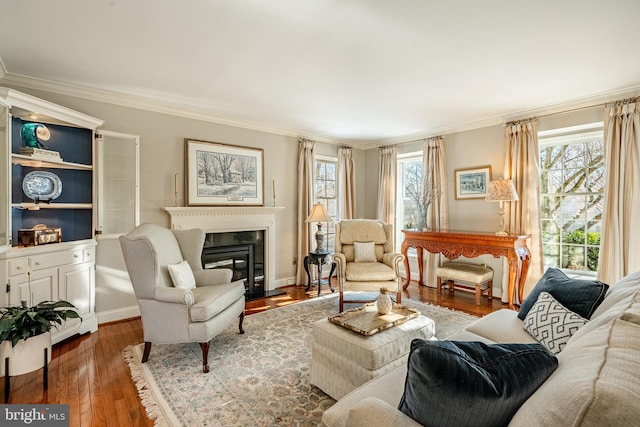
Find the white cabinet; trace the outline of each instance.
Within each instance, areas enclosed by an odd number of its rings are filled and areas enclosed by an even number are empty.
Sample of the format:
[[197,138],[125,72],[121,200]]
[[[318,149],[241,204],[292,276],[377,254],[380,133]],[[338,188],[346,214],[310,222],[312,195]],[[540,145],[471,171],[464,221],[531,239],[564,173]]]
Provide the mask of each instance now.
[[25,300],[29,306],[45,301],[67,300],[77,308],[82,320],[71,319],[66,322],[63,327],[52,334],[53,344],[78,333],[94,332],[97,328],[97,319],[95,313],[95,241],[86,241],[68,242],[37,247],[22,248],[5,252],[0,258],[6,278],[6,291],[10,305],[19,305]]
[[[0,282],[5,288],[4,299],[0,298],[0,305],[18,305],[25,300],[30,306],[42,301],[67,300],[77,307],[83,320],[70,319],[63,328],[53,333],[53,343],[58,342],[76,333],[94,331],[98,328],[95,312],[95,231],[97,227],[97,175],[94,167],[97,159],[94,134],[103,121],[14,90],[0,87],[0,187],[4,190],[0,194]],[[53,229],[61,229],[61,242],[33,245],[28,239],[21,239],[21,230],[34,228],[41,224]]]

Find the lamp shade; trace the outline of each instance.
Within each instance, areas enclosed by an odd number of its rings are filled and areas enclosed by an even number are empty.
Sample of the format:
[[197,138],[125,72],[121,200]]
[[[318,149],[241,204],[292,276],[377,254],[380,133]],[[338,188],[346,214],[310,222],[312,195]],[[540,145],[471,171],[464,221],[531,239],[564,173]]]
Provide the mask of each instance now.
[[493,201],[497,202],[504,201],[518,201],[519,197],[513,184],[512,180],[501,179],[499,180],[490,182],[489,185],[486,197],[486,201]]
[[318,203],[313,205],[313,207],[306,221],[307,222],[331,222],[332,220],[331,216],[329,215],[324,206],[324,205]]

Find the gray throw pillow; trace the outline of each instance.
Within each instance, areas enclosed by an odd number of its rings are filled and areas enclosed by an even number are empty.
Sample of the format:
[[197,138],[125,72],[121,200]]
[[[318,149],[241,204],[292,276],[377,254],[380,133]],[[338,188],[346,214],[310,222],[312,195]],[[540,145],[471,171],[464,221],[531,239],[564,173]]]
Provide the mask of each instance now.
[[557,367],[557,358],[539,344],[497,344],[489,345],[478,342],[430,341],[416,339],[412,341],[404,392],[398,409],[424,426],[476,426],[506,426],[521,405],[546,379]]
[[565,275],[561,270],[553,268],[549,268],[535,286],[531,292],[523,302],[518,315],[519,319],[524,320],[528,312],[537,300],[540,293],[545,291],[552,295],[556,300],[566,308],[576,313],[585,319],[589,319],[597,307],[601,304],[605,297],[609,286],[606,284],[597,280],[592,280],[572,279]]

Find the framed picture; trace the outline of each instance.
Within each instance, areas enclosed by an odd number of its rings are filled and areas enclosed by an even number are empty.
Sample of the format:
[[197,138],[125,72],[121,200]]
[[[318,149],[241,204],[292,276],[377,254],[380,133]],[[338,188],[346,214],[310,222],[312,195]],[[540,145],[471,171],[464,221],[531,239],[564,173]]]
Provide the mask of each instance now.
[[187,206],[264,206],[263,187],[263,150],[204,141],[185,139],[185,170],[186,202]]
[[485,198],[489,183],[491,180],[491,166],[483,166],[481,167],[466,169],[459,169],[455,170],[455,199],[474,199]]

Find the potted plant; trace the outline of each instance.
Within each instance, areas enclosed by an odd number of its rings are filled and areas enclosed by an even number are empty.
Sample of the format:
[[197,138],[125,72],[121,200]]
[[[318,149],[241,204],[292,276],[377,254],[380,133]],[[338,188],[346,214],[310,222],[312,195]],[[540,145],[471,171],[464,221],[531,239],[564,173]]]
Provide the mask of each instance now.
[[11,376],[23,374],[40,368],[44,366],[44,349],[48,349],[47,364],[51,358],[51,328],[56,325],[60,325],[69,318],[79,318],[76,308],[69,302],[62,300],[56,302],[48,301],[41,302],[31,307],[27,306],[26,301],[22,301],[21,306],[0,307],[0,372],[3,376],[7,374],[5,370],[5,359],[9,357],[9,372]]

